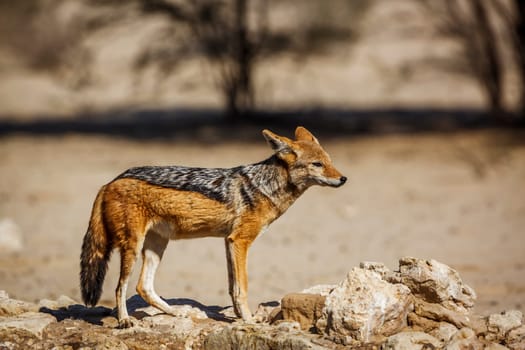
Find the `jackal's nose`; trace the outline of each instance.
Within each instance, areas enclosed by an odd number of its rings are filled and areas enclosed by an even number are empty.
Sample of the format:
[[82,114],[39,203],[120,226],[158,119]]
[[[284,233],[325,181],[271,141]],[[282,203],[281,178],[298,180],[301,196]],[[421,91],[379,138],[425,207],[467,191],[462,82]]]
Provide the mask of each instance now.
[[347,181],[347,177],[343,176],[341,176],[339,180],[340,180],[341,185],[342,185]]

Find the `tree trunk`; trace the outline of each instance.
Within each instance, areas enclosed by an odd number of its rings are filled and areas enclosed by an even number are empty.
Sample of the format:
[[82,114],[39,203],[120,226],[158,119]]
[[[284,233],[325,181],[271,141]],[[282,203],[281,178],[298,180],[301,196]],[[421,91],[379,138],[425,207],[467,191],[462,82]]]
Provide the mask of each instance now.
[[520,102],[520,117],[522,121],[525,120],[525,1],[519,0],[514,0],[516,12],[515,25],[515,43],[514,48],[517,60],[518,70],[519,70],[521,87]]
[[478,58],[485,61],[480,72],[480,77],[484,86],[489,102],[489,106],[491,114],[498,118],[504,117],[503,111],[502,90],[502,71],[501,60],[499,56],[499,51],[496,45],[497,40],[494,30],[491,25],[488,16],[487,5],[481,1],[474,0],[472,3],[475,20],[479,29],[479,41],[481,52],[483,57]]

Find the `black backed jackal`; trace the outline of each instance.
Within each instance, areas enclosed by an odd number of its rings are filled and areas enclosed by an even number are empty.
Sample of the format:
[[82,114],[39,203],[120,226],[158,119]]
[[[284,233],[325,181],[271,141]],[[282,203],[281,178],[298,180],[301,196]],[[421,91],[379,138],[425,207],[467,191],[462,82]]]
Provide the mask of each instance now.
[[255,164],[225,169],[172,166],[148,166],[129,169],[101,188],[94,203],[88,229],[83,241],[81,257],[81,284],[82,298],[87,305],[95,305],[100,298],[108,261],[114,248],[119,248],[121,260],[120,275],[116,291],[119,325],[126,328],[132,325],[126,306],[126,295],[129,277],[138,255],[142,253],[143,263],[138,284],[136,288],[140,296],[150,304],[169,314],[173,314],[173,309],[154,291],[154,276],[165,249],[170,239],[184,239],[208,236],[223,237],[225,242],[229,280],[229,289],[236,315],[247,321],[252,317],[247,300],[247,279],[246,262],[248,249],[256,237],[289,208],[292,203],[308,188],[313,185],[340,187],[347,179],[333,166],[330,158],[313,135],[303,127],[298,127],[295,132],[295,141],[264,129],[263,134],[275,153],[270,158]]

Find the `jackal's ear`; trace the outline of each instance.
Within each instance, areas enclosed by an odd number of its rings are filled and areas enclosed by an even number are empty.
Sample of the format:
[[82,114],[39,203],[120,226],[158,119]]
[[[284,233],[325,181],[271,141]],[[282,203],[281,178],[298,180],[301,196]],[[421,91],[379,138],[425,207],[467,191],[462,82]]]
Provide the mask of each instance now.
[[266,129],[261,132],[275,153],[286,154],[293,152],[291,145],[293,141],[285,137],[277,135],[270,131]]
[[308,141],[313,142],[319,144],[319,143],[316,137],[310,132],[305,128],[301,126],[298,126],[295,131],[295,136],[297,141]]

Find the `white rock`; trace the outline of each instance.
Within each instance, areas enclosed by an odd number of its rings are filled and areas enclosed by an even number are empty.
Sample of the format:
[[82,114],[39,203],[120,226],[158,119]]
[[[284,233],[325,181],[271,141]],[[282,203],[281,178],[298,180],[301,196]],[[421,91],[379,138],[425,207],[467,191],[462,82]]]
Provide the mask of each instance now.
[[378,262],[372,262],[366,261],[364,262],[360,262],[360,268],[372,271],[374,271],[380,274],[383,279],[386,279],[387,276],[390,272],[390,270],[386,267],[384,263]]
[[488,319],[488,330],[489,334],[486,336],[490,340],[501,340],[505,338],[508,332],[521,326],[522,325],[523,315],[519,310],[512,310],[508,311],[504,311],[503,313],[490,315]]
[[350,337],[359,341],[369,342],[378,337],[389,336],[399,331],[406,326],[407,315],[411,307],[410,291],[406,286],[399,284],[391,284],[381,279],[381,275],[373,271],[357,268],[353,268],[347,276],[326,298],[325,306],[321,316],[316,325],[318,329],[344,343]]
[[525,349],[525,325],[520,326],[520,327],[513,329],[509,331],[506,337],[505,341],[509,348],[513,349]]
[[308,294],[318,294],[323,296],[327,296],[337,285],[333,284],[327,285],[329,284],[324,284],[320,285],[316,285],[303,290],[299,293]]
[[438,303],[451,310],[467,314],[473,306],[476,296],[474,290],[463,282],[458,272],[446,265],[434,260],[426,260],[408,257],[399,260],[399,269],[401,277],[401,281],[404,285],[408,286],[414,295],[429,303]]
[[2,219],[0,222],[0,253],[13,253],[20,252],[23,248],[23,241],[21,232],[18,226],[15,222],[10,219]]
[[472,329],[466,327],[461,329],[456,333],[444,349],[449,350],[462,350],[466,349],[473,350],[483,350],[485,346],[481,342],[477,337],[475,333]]
[[35,312],[39,310],[39,306],[35,304],[19,300],[9,298],[8,294],[4,292],[3,297],[0,297],[0,316],[9,316],[18,315],[27,312],[31,311]]
[[453,325],[449,323],[444,322],[440,322],[439,327],[433,330],[430,334],[435,337],[442,342],[446,343],[449,342],[458,331],[458,329]]
[[389,337],[385,343],[381,345],[381,350],[419,350],[431,348],[437,349],[442,348],[442,343],[432,336],[426,333],[422,332],[416,332],[413,331],[409,332],[401,332],[396,334]]
[[16,316],[6,317],[0,317],[0,329],[5,329],[14,328],[23,329],[28,331],[41,338],[43,329],[51,323],[56,322],[56,319],[52,316],[48,314],[35,312],[27,312]]
[[75,305],[80,303],[67,296],[63,295],[61,295],[58,299],[54,300],[46,299],[42,299],[38,302],[38,306],[40,307],[44,307],[46,308],[55,310],[61,308],[67,307],[71,305]]

